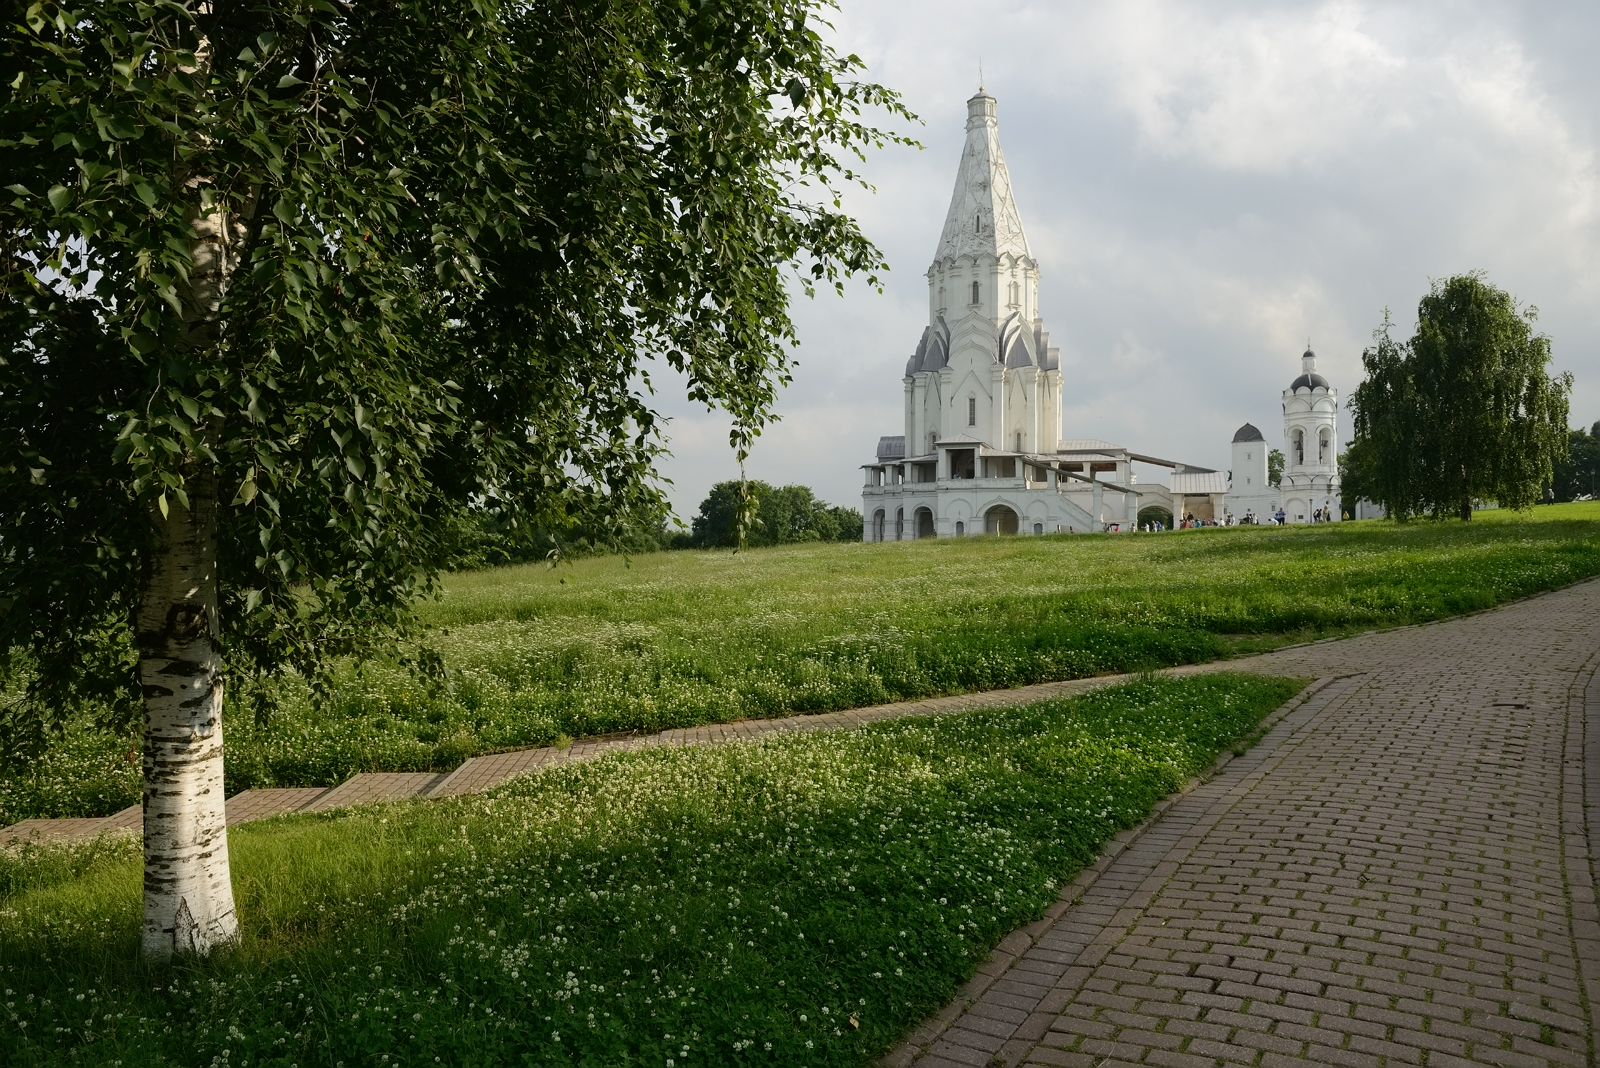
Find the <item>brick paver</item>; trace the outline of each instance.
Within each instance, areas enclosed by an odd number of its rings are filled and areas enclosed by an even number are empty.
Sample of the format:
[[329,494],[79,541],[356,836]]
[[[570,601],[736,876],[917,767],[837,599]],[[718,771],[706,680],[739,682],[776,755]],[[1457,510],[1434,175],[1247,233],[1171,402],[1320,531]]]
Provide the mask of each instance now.
[[229,826],[248,821],[300,810],[329,791],[330,787],[263,788],[244,791],[226,800],[226,818]]
[[886,1061],[935,1068],[953,1065],[1491,1064],[1582,1065],[1595,1063],[1594,1004],[1600,993],[1600,932],[1591,831],[1600,817],[1600,683],[1592,683],[1600,649],[1600,582],[1590,582],[1474,617],[1289,649],[1228,666],[1334,679],[1270,729],[1262,743],[1174,802],[1101,867],[1070,886],[1055,914],[1008,940],[957,1000]]
[[31,819],[22,821],[0,830],[0,845],[16,845],[24,842],[92,836],[106,818]]
[[381,772],[357,774],[338,786],[324,792],[303,807],[303,811],[319,811],[423,795],[445,776],[435,772]]

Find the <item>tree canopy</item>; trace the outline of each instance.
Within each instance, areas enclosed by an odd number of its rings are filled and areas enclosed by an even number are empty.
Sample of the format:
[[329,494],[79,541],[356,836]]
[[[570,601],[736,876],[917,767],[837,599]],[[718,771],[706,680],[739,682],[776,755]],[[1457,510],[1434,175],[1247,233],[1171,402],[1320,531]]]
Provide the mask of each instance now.
[[[533,528],[661,514],[653,469],[661,443],[649,396],[652,357],[684,374],[690,398],[730,411],[740,454],[760,431],[789,367],[788,276],[813,284],[882,268],[880,254],[839,207],[835,183],[858,180],[848,160],[895,137],[862,122],[864,108],[906,114],[892,91],[856,79],[862,64],[823,41],[820,0],[509,2],[501,0],[271,0],[223,4],[161,0],[97,0],[77,9],[55,0],[7,0],[0,135],[0,433],[0,675],[25,679],[27,700],[3,703],[13,740],[88,705],[127,720],[152,713],[156,690],[200,695],[163,713],[191,739],[219,733],[222,683],[289,666],[316,678],[332,656],[376,656],[418,636],[410,607],[460,555],[459,517],[474,507]],[[177,736],[146,734],[146,781],[179,762]],[[172,927],[170,948],[206,948]]]
[[[753,502],[754,520],[745,533],[745,544],[754,547],[809,541],[859,541],[862,535],[862,516],[858,509],[830,505],[816,498],[810,487],[798,485],[773,487],[759,479],[744,483],[744,491]],[[741,482],[729,481],[713,486],[692,521],[691,545],[704,548],[736,546],[739,538],[737,519],[741,501]]]
[[1535,332],[1536,308],[1523,307],[1475,271],[1436,282],[1419,303],[1417,330],[1408,342],[1394,340],[1388,315],[1363,355],[1366,377],[1350,398],[1367,493],[1397,520],[1424,513],[1471,518],[1475,501],[1494,501],[1505,507],[1523,509],[1538,501],[1566,447],[1570,373],[1550,377],[1551,345],[1549,337]]

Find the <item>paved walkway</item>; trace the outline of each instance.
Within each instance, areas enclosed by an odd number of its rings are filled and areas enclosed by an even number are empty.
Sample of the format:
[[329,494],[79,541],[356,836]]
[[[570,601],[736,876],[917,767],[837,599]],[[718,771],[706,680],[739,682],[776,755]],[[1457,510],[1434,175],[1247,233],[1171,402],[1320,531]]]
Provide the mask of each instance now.
[[1600,972],[1594,837],[1600,820],[1600,582],[1590,582],[1472,617],[1291,649],[1231,664],[1235,668],[1318,677],[1322,686],[1269,731],[1263,742],[1167,806],[1163,814],[1124,838],[1066,891],[1049,917],[1007,939],[957,1000],[885,1060],[892,1066],[1131,1065],[1595,1065]]

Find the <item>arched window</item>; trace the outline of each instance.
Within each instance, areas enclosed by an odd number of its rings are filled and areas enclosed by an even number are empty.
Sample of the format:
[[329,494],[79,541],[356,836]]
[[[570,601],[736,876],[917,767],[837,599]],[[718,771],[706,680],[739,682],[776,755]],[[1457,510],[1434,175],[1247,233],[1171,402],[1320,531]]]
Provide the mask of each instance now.
[[976,426],[976,401],[975,397],[968,397],[967,424],[970,428]]
[[955,532],[956,536],[964,536],[964,522],[958,520],[955,525]]
[[1023,434],[1020,430],[1015,433],[1015,438],[1016,446],[1015,451],[1020,453],[1022,450]]
[[982,228],[981,225],[981,212],[979,213],[975,213],[975,233],[981,233]]
[[980,303],[981,297],[980,282],[974,281],[971,285],[971,303],[976,304]]

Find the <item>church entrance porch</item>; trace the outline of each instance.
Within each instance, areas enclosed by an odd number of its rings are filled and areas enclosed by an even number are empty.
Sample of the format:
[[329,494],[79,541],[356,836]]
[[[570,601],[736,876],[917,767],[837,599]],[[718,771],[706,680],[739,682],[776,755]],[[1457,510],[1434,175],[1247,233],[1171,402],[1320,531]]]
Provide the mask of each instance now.
[[1019,520],[1016,512],[1008,506],[998,505],[989,509],[985,514],[985,532],[989,534],[1016,535],[1019,529]]

